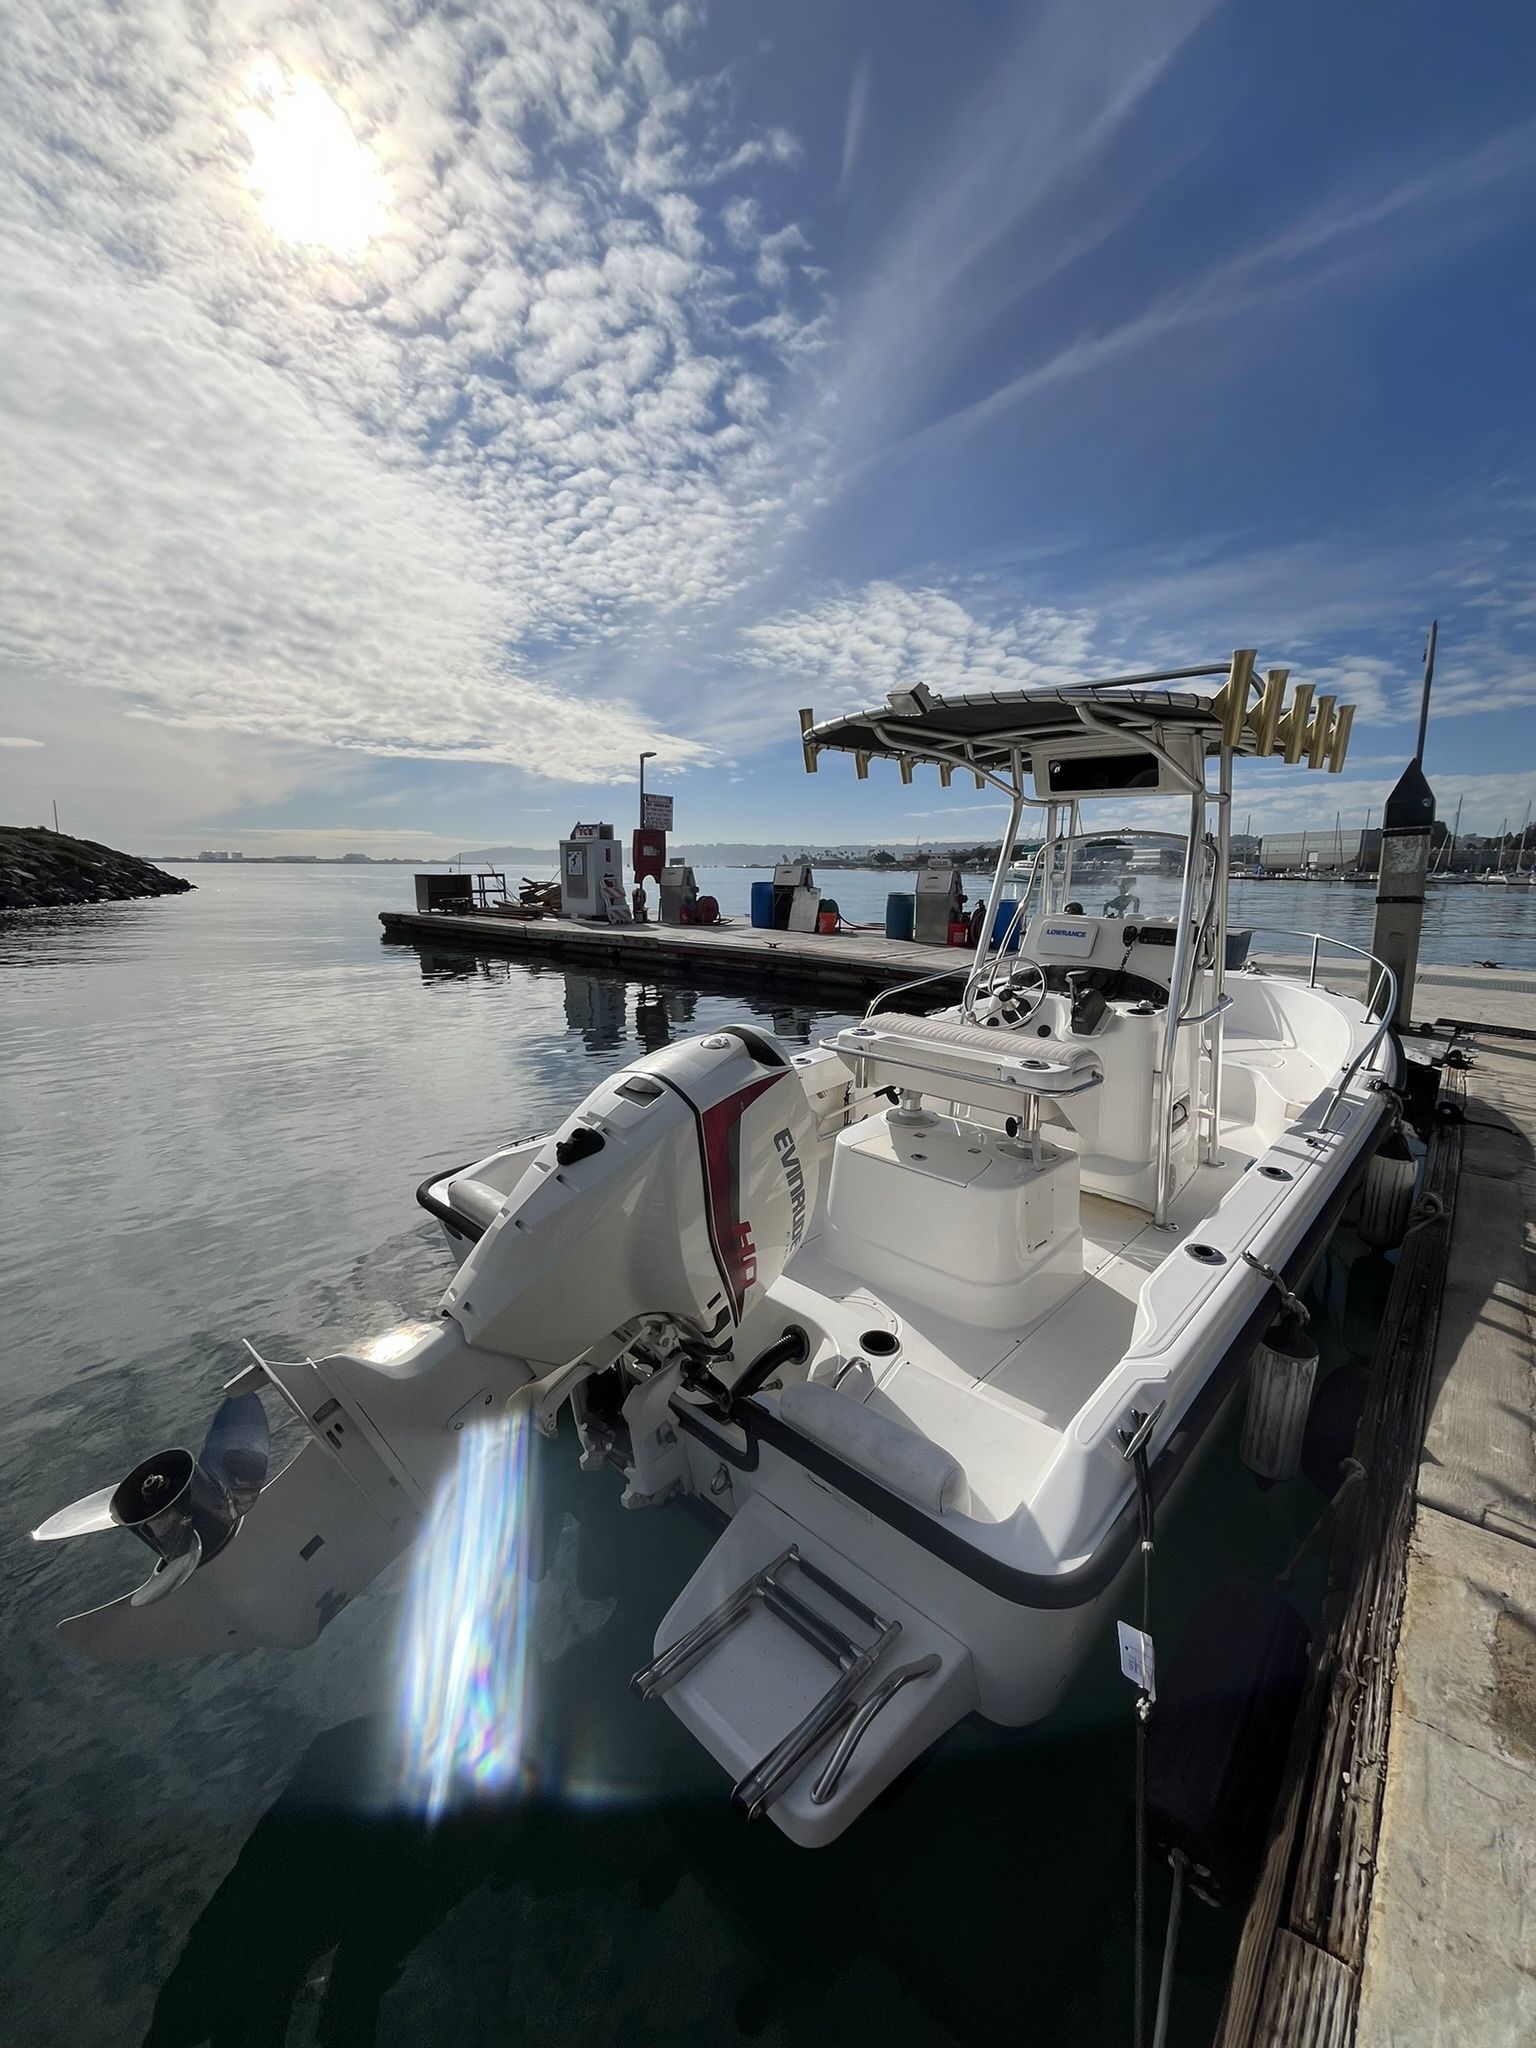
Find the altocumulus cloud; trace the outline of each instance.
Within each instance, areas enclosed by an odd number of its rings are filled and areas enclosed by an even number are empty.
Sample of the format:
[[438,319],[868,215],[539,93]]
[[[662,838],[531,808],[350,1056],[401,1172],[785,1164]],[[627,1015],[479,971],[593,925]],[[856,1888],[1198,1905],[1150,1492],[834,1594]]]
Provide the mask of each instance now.
[[[633,619],[723,603],[761,561],[794,498],[794,467],[772,424],[785,381],[825,319],[794,222],[725,214],[737,168],[788,161],[793,138],[728,134],[723,84],[681,76],[691,9],[512,0],[408,20],[361,0],[316,14],[272,6],[59,8],[19,0],[0,97],[0,170],[10,197],[0,243],[0,408],[8,449],[0,572],[6,649],[37,679],[120,689],[146,717],[386,754],[507,761],[556,778],[596,776],[658,742],[679,767],[705,750],[644,721],[634,705],[571,690],[587,649],[601,669]],[[330,91],[369,162],[367,246],[337,252],[274,232],[259,210],[250,157],[263,100],[307,79]],[[742,232],[755,238],[745,301],[737,277]]]

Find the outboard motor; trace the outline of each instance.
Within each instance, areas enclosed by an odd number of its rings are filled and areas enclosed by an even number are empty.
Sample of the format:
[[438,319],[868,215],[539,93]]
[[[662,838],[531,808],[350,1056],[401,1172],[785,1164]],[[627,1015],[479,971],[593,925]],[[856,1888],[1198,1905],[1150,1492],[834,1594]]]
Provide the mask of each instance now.
[[771,1286],[804,1236],[814,1207],[818,1154],[809,1104],[787,1055],[769,1034],[733,1025],[651,1054],[598,1086],[542,1151],[455,1277],[441,1304],[474,1346],[543,1364],[561,1363],[641,1314],[665,1315],[708,1344],[725,1345],[751,1304]]
[[[737,1025],[657,1051],[601,1083],[545,1143],[444,1294],[438,1316],[317,1361],[279,1362],[258,1357],[237,1376],[197,1458],[181,1447],[157,1452],[124,1478],[52,1516],[33,1533],[45,1542],[121,1526],[155,1553],[155,1570],[135,1592],[60,1624],[66,1640],[92,1658],[115,1662],[309,1641],[410,1542],[439,1484],[456,1463],[464,1430],[524,1403],[543,1429],[586,1379],[644,1346],[659,1373],[669,1360],[706,1374],[730,1357],[735,1332],[803,1240],[816,1202],[818,1163],[815,1122],[790,1058],[770,1034]],[[311,1440],[268,1482],[268,1422],[258,1389],[270,1385],[308,1426]]]

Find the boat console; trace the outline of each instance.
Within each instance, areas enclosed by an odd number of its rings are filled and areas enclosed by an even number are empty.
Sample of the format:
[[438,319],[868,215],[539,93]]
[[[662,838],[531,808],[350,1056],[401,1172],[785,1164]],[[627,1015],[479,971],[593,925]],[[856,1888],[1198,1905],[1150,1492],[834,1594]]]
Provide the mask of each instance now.
[[831,1261],[871,1285],[953,1314],[958,1306],[980,1327],[1024,1329],[1058,1305],[1082,1280],[1078,1158],[1059,1145],[996,1134],[958,1117],[894,1111],[849,1125],[834,1143],[824,1242]]

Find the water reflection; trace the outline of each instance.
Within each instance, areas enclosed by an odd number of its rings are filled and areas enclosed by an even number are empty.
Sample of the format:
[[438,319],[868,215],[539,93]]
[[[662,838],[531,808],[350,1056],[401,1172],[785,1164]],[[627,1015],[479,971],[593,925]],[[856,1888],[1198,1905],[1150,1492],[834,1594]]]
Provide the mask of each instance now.
[[579,1033],[589,1053],[607,1052],[619,1047],[626,1039],[626,984],[610,978],[595,979],[588,974],[563,974],[565,1016],[569,1028]]
[[557,984],[562,988],[564,1021],[592,1056],[628,1049],[631,1058],[655,1052],[700,1030],[700,1005],[718,994],[729,999],[734,1014],[750,1017],[782,1039],[808,1046],[827,1031],[827,1010],[759,990],[741,989],[730,974],[704,972],[638,981],[615,974],[604,974],[415,943],[423,982],[466,981],[489,984]]
[[647,1054],[657,1052],[674,1041],[676,1037],[689,1035],[694,1028],[698,1006],[698,993],[690,988],[645,984],[636,989],[634,1019],[635,1036]]
[[429,982],[454,979],[463,980],[471,979],[494,983],[504,983],[510,979],[515,963],[509,958],[473,954],[461,948],[434,947],[422,945],[417,950],[423,980]]

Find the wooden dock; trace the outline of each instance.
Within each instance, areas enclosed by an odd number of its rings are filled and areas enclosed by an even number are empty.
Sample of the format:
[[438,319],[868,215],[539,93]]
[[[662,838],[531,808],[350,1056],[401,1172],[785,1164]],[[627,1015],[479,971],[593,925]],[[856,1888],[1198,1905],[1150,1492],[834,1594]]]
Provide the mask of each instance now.
[[1449,1070],[1421,1184],[1418,1221],[1399,1260],[1356,1450],[1365,1474],[1344,1497],[1331,1534],[1329,1594],[1263,1873],[1248,1913],[1218,2048],[1511,2048],[1536,2040],[1536,1996],[1529,1898],[1536,1867],[1536,1295],[1530,1265],[1536,1246],[1536,1049],[1513,1043],[1533,1021],[1528,997],[1519,1023],[1494,1028],[1477,1042],[1471,1071]]
[[[742,918],[711,927],[628,926],[557,917],[523,920],[494,915],[383,910],[378,914],[387,940],[488,952],[643,977],[659,974],[824,991],[832,995],[871,994],[921,977],[963,968],[970,955],[961,949],[892,940],[871,929],[828,936],[756,929]],[[1421,1021],[1443,1019],[1470,1026],[1519,1028],[1536,1024],[1536,974],[1468,966],[1428,967],[1418,970],[1416,1012]],[[1318,974],[1323,983],[1344,990],[1364,990],[1364,967],[1324,948]],[[1307,972],[1307,960],[1256,950],[1255,956],[1274,971]]]

